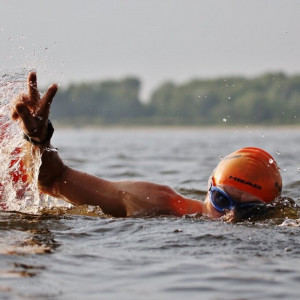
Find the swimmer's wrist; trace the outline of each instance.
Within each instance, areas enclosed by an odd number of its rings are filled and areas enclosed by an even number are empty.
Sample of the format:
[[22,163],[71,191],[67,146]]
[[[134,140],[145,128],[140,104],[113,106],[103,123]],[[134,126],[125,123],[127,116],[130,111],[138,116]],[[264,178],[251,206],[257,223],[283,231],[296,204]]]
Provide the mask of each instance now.
[[42,155],[41,159],[42,163],[40,167],[38,179],[39,188],[41,192],[48,194],[54,197],[60,197],[60,187],[61,179],[67,168],[67,167],[59,156],[57,150],[54,148],[43,148]]
[[32,144],[36,146],[42,146],[46,147],[50,145],[50,141],[52,137],[54,132],[54,128],[50,120],[48,119],[47,123],[46,134],[45,138],[42,140],[37,140],[24,133],[23,137],[24,137],[25,140]]

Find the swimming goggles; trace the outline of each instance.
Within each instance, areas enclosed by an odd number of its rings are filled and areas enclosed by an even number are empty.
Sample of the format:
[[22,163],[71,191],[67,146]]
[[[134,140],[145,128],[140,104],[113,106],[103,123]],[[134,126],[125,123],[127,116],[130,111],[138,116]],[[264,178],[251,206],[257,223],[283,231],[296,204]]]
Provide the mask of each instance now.
[[250,203],[240,203],[233,200],[229,194],[228,194],[222,189],[218,187],[211,185],[209,191],[209,198],[213,207],[218,211],[220,212],[224,212],[226,210],[232,210],[237,208],[252,207],[259,205],[259,203],[254,203],[256,202]]

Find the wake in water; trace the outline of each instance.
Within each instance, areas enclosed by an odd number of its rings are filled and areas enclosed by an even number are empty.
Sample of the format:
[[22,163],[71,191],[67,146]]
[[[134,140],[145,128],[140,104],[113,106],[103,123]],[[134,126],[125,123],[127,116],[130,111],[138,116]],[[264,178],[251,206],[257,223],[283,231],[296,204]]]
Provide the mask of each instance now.
[[[222,217],[221,219],[228,222],[233,222],[235,223],[247,221],[254,222],[266,222],[269,224],[284,225],[288,225],[293,223],[297,225],[299,220],[300,212],[300,208],[293,199],[285,197],[279,197],[275,201],[269,204],[261,205],[246,209],[242,210],[238,210],[233,213],[230,212]],[[290,224],[288,220],[291,220]]]

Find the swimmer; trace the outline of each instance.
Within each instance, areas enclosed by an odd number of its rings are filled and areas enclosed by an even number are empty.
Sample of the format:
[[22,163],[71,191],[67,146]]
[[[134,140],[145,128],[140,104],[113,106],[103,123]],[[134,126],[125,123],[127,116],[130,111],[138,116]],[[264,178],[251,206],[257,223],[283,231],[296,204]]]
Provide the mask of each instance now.
[[31,72],[28,77],[28,94],[21,95],[17,98],[12,115],[13,120],[19,120],[27,143],[42,154],[38,184],[41,192],[66,201],[75,205],[90,205],[99,206],[104,213],[117,217],[122,217],[146,214],[158,214],[181,216],[188,214],[195,214],[204,215],[215,220],[227,214],[233,214],[237,211],[245,210],[274,201],[281,194],[282,184],[281,176],[276,163],[270,154],[261,149],[249,147],[238,150],[224,158],[215,169],[208,181],[208,191],[204,202],[183,196],[167,186],[143,181],[109,181],[71,168],[64,163],[55,149],[50,142],[54,130],[51,123],[48,119],[52,102],[58,88],[56,84],[50,86],[42,98],[40,95],[37,86],[36,72]]

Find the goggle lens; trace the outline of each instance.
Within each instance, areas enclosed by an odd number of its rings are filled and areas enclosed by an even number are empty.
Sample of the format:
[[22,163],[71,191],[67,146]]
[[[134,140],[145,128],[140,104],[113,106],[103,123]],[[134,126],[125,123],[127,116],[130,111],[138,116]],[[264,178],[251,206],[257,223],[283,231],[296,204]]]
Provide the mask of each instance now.
[[211,192],[211,199],[214,205],[218,207],[219,209],[223,211],[225,209],[229,209],[232,205],[232,201],[227,197],[219,191],[215,190]]
[[224,212],[224,210],[229,209],[227,210],[233,209],[235,203],[231,197],[224,191],[221,189],[217,187],[211,186],[210,190],[209,191],[210,200],[214,208],[220,212]]

